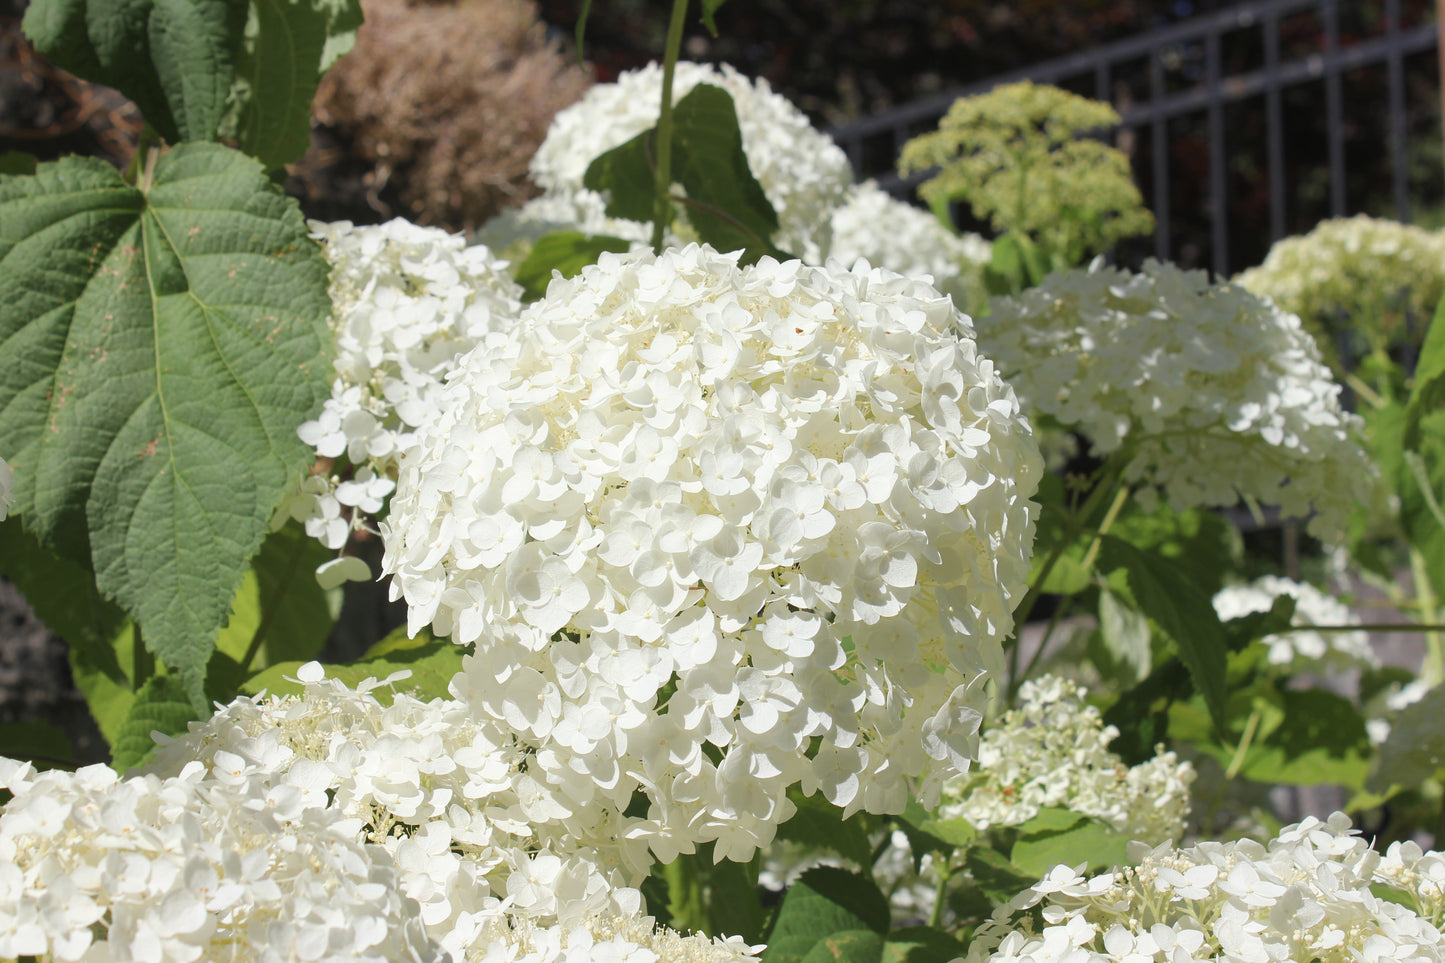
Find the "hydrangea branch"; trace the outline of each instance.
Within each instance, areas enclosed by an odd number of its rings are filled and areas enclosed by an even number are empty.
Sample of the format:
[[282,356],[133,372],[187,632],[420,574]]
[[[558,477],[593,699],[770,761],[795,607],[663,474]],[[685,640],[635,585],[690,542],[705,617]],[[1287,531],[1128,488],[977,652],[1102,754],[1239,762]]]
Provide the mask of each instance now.
[[655,187],[654,219],[651,246],[659,254],[664,250],[664,234],[670,219],[670,204],[668,196],[671,185],[671,148],[673,104],[673,82],[676,64],[679,57],[685,16],[689,0],[674,0],[666,43],[659,117],[657,128],[657,162]]

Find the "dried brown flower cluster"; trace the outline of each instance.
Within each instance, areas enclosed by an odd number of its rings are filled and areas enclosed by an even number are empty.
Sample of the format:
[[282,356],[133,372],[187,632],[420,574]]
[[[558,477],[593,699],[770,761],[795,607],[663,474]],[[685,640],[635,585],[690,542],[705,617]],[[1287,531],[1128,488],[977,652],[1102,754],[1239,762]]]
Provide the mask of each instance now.
[[548,38],[534,3],[524,0],[459,0],[455,2],[408,2],[404,0],[364,0],[365,21],[354,49],[325,75],[314,103],[313,117],[321,125],[305,158],[292,168],[293,184],[312,216],[373,220],[402,215],[418,223],[466,231],[535,193],[527,179],[527,165],[556,111],[576,100],[591,84],[590,75]]

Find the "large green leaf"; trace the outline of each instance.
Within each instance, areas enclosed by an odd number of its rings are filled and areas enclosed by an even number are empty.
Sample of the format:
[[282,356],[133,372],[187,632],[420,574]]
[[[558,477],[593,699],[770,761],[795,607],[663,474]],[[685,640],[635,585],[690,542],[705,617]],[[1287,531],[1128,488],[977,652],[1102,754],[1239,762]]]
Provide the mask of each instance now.
[[806,796],[796,786],[787,794],[796,807],[795,815],[777,829],[778,839],[800,844],[811,850],[827,850],[837,853],[865,870],[869,870],[873,861],[871,844],[863,825],[863,814],[855,814],[847,819],[842,818],[842,810],[828,802],[821,794]]
[[327,597],[313,575],[316,568],[334,554],[308,535],[299,523],[293,521],[268,536],[253,561],[234,600],[228,622],[217,638],[217,649],[239,662],[258,644],[257,657],[248,667],[263,667],[283,661],[300,662],[313,658],[323,647],[335,621]]
[[198,710],[204,708],[203,677],[215,640],[251,557],[261,545],[273,507],[296,483],[312,455],[295,432],[328,393],[327,267],[295,204],[268,183],[258,163],[222,146],[195,144],[178,147],[159,160],[148,193],[131,186],[98,159],[70,158],[42,166],[34,177],[0,177],[0,430],[16,473],[16,510],[49,550],[94,569],[98,586],[143,626],[147,648],[178,673]]
[[1061,809],[1045,809],[1018,828],[1019,834],[1010,854],[1011,863],[1025,873],[1041,878],[1060,863],[1075,866],[1084,862],[1091,868],[1106,868],[1126,860],[1127,837],[1100,820]]
[[604,235],[589,235],[574,231],[557,231],[545,235],[538,239],[527,256],[515,271],[515,280],[521,285],[528,300],[536,300],[543,296],[556,270],[565,278],[578,274],[585,267],[595,263],[603,252],[627,252],[631,245],[628,240]]
[[1127,541],[1108,535],[1102,535],[1098,569],[1105,572],[1124,571],[1135,605],[1169,636],[1204,700],[1217,727],[1223,732],[1225,720],[1227,646],[1225,633],[1209,596],[1202,592],[1188,576],[1159,554],[1143,552]]
[[237,81],[232,103],[237,107],[236,136],[241,148],[260,158],[268,168],[277,168],[300,157],[309,146],[310,108],[322,72],[352,47],[363,16],[358,0],[252,0],[249,21],[235,53]]
[[116,88],[138,104],[148,123],[169,141],[215,139],[235,77],[233,47],[244,30],[247,6],[234,0],[31,0],[22,28],[39,52],[80,77]]
[[762,957],[764,963],[802,963],[819,944],[836,935],[864,931],[873,933],[880,938],[887,933],[890,923],[890,912],[887,900],[870,878],[833,867],[818,867],[803,874],[788,890],[768,938],[768,945]]

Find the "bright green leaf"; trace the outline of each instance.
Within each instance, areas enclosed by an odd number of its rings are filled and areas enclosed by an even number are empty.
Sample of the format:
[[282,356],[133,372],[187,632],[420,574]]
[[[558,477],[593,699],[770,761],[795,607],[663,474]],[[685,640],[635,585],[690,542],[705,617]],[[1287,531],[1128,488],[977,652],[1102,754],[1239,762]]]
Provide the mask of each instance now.
[[144,764],[156,747],[152,732],[175,736],[186,733],[190,722],[202,718],[191,703],[186,686],[174,675],[157,675],[148,680],[137,693],[113,746],[112,766],[121,773]]
[[1265,783],[1293,785],[1337,784],[1350,788],[1362,788],[1372,760],[1373,752],[1362,716],[1350,700],[1324,689],[1286,690],[1281,692],[1283,719],[1267,736],[1249,749],[1239,772],[1243,777]]
[[1106,868],[1125,861],[1128,838],[1100,820],[1054,809],[1051,818],[1041,819],[1037,817],[1019,828],[1020,832],[1010,854],[1010,861],[1023,873],[1041,877],[1058,864],[1074,866],[1084,862],[1091,868]]
[[[367,678],[383,679],[395,671],[407,670],[413,674],[395,685],[396,689],[413,693],[420,698],[448,697],[450,681],[461,669],[461,663],[468,649],[445,639],[435,639],[425,628],[413,639],[409,639],[403,626],[369,649],[358,661],[342,665],[325,665],[327,677],[336,678],[353,687]],[[246,680],[242,690],[252,695],[264,689],[273,694],[300,694],[305,687],[284,677],[295,677],[301,660],[276,664]],[[390,690],[377,690],[376,695],[384,704],[391,701]]]
[[310,109],[322,72],[354,45],[356,31],[363,19],[359,0],[252,0],[248,25],[235,51],[237,83],[232,103],[236,111],[236,137],[241,148],[260,158],[269,170],[298,159],[308,149],[310,138]]
[[949,819],[940,820],[926,819],[918,828],[926,833],[955,847],[961,847],[971,844],[977,836],[977,831],[974,826],[961,816]]
[[1210,597],[1201,591],[1187,575],[1161,556],[1141,551],[1128,542],[1110,535],[1102,535],[1099,571],[1109,572],[1124,570],[1129,590],[1138,609],[1155,622],[1172,640],[1181,661],[1188,669],[1196,687],[1202,695],[1217,727],[1223,730],[1225,725],[1225,672],[1227,657],[1225,634]]
[[515,279],[522,287],[527,300],[536,300],[544,295],[555,270],[565,278],[576,276],[584,267],[595,263],[603,252],[626,253],[631,243],[621,238],[599,235],[588,235],[575,231],[559,231],[547,234],[538,239],[525,259],[515,270]]
[[103,161],[73,157],[42,166],[35,177],[0,177],[0,429],[16,472],[16,510],[51,551],[94,568],[98,586],[143,626],[147,647],[180,675],[197,709],[204,709],[202,674],[249,560],[262,543],[273,507],[296,483],[312,456],[295,431],[330,391],[327,267],[295,204],[267,181],[257,162],[213,144],[178,146],[159,160],[149,194],[128,185]]
[[802,963],[816,946],[832,935],[852,931],[871,931],[881,937],[889,928],[891,915],[888,902],[870,878],[833,867],[819,867],[806,872],[788,889],[762,956],[763,963]]
[[116,88],[138,104],[148,123],[170,142],[214,140],[236,75],[231,46],[244,29],[246,6],[233,0],[33,0],[26,12],[22,28],[37,50],[64,68],[85,79]]

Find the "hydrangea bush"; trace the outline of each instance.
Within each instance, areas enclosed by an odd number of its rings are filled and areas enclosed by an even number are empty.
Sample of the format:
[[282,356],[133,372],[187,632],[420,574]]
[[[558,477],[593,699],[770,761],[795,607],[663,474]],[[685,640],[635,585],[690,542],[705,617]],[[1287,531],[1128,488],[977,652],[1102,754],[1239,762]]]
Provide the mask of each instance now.
[[[154,31],[108,38],[133,53],[150,133],[137,169],[121,173],[73,159],[0,179],[0,549],[0,568],[71,643],[73,669],[113,750],[112,766],[36,771],[69,750],[21,728],[0,767],[0,960],[377,960],[860,963],[1011,959],[1435,959],[1441,945],[1442,856],[1417,844],[1437,823],[1442,754],[1436,689],[1445,661],[1431,593],[1443,586],[1445,325],[1431,326],[1416,371],[1390,370],[1368,420],[1371,449],[1298,317],[1240,288],[1162,264],[1053,271],[1147,223],[1116,152],[1030,118],[1029,104],[1063,103],[1061,121],[1109,115],[1041,89],[965,103],[935,139],[954,173],[983,161],[1006,234],[987,244],[852,178],[841,153],[770,89],[725,67],[650,68],[601,87],[558,121],[532,168],[546,195],[485,237],[525,236],[512,263],[464,239],[410,225],[306,225],[265,174],[296,156],[298,135],[257,121],[310,92],[276,87],[246,59],[275,42],[271,15],[210,25],[236,48],[200,86],[175,87],[151,35],[192,42],[158,6]],[[1407,557],[1437,661],[1420,675],[1380,664],[1347,600],[1275,578],[1216,509],[1274,505],[1332,539],[1375,483],[1398,505],[1399,557]],[[347,666],[312,662],[336,617],[323,585],[371,575],[358,554],[370,534],[408,624]],[[1279,827],[1275,786],[1338,786],[1380,835],[1374,846],[1341,815]],[[356,22],[342,6],[289,12],[296,36],[325,37],[311,75],[348,43]],[[77,49],[54,0],[34,0],[26,28],[62,62]],[[1016,150],[981,158],[959,152],[1023,121]],[[682,22],[675,19],[664,61],[676,63]],[[784,892],[762,891],[764,864]]]

